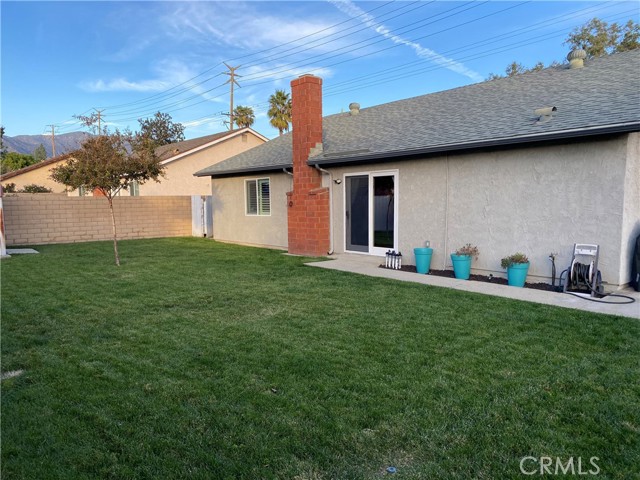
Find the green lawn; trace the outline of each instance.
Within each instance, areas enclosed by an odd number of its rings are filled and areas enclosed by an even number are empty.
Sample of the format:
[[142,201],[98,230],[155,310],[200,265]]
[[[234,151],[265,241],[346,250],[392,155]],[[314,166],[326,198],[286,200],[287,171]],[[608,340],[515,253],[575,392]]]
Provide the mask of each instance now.
[[168,239],[121,242],[122,268],[115,267],[110,242],[39,247],[40,254],[2,259],[2,372],[23,369],[23,375],[2,381],[2,479],[98,479],[365,479],[382,477],[388,465],[397,467],[397,479],[533,478],[519,474],[522,456],[581,458],[586,471],[591,457],[598,457],[599,478],[638,478],[640,459],[640,326],[638,321],[307,267],[302,259],[273,251],[225,245],[202,239]]

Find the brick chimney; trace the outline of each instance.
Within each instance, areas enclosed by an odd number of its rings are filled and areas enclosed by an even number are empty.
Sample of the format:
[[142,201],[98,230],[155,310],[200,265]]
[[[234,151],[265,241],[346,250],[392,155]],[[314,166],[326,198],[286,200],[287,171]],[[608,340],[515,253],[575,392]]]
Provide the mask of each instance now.
[[310,75],[304,75],[291,82],[292,102],[293,190],[287,193],[288,207],[288,253],[315,256],[325,256],[329,249],[329,189],[322,186],[322,173],[307,164],[311,150],[322,147],[322,78]]

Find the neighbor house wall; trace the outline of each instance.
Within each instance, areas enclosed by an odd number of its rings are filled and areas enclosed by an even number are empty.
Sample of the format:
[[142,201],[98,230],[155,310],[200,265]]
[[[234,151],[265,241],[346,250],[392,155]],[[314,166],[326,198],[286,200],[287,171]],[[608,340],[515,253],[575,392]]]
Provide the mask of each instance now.
[[13,182],[16,186],[16,190],[22,190],[27,185],[33,184],[43,186],[52,190],[53,193],[65,193],[65,186],[51,179],[50,177],[52,169],[65,162],[66,162],[66,159],[59,162],[50,163],[44,166],[30,170],[8,178],[3,176],[1,182],[3,186]]
[[[287,193],[292,189],[292,177],[284,173],[274,172],[268,172],[263,174],[250,175],[241,177],[219,178],[210,179],[213,202],[213,239],[222,241],[279,248],[287,248],[288,244],[287,225]],[[270,178],[271,216],[246,215],[245,198],[245,179]]]
[[166,195],[209,195],[211,187],[210,177],[194,177],[194,173],[247,150],[264,143],[264,141],[251,133],[245,133],[225,140],[212,146],[169,162],[165,164],[165,177],[161,179],[161,183],[150,181],[140,186],[139,192],[141,196]]
[[[70,197],[65,195],[43,194],[12,194],[3,197],[4,214],[7,245],[25,245],[80,242],[113,239],[113,233],[108,203],[104,197]],[[192,232],[191,211],[191,196],[174,196],[170,197],[115,197],[114,202],[118,238],[123,239],[186,236],[190,236]]]
[[[637,218],[637,175],[627,169],[628,135],[605,140],[460,155],[442,156],[428,159],[331,169],[334,178],[341,178],[347,173],[399,170],[396,198],[399,206],[399,248],[408,264],[416,264],[412,249],[429,240],[434,250],[432,269],[451,268],[449,253],[467,243],[478,245],[481,255],[473,264],[473,272],[504,275],[499,263],[502,257],[519,251],[527,254],[531,261],[530,280],[547,281],[551,273],[550,252],[558,253],[557,261],[558,273],[568,265],[574,243],[596,243],[601,246],[600,269],[606,282],[617,284],[621,282],[620,244],[623,233],[623,205],[627,205],[627,225]],[[339,185],[333,185],[334,217],[334,248],[336,252],[344,252],[344,181]]]
[[624,203],[622,221],[621,248],[621,261],[620,278],[619,283],[623,284],[631,281],[631,264],[634,253],[636,239],[640,233],[640,133],[634,132],[628,136],[624,191]]

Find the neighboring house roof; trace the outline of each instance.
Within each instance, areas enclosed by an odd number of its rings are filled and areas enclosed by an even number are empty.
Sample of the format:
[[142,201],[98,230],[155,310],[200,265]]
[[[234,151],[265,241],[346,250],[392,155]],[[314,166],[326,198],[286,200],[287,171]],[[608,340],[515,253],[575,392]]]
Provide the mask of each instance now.
[[[279,170],[292,167],[292,135],[289,133],[278,137],[263,144],[241,153],[219,163],[195,173],[196,176],[208,176],[213,174],[232,175],[255,172]],[[252,152],[257,149],[261,150],[257,153]],[[220,164],[224,164],[223,168],[219,168]]]
[[[583,69],[570,69],[566,66],[552,67],[540,71],[480,83],[363,109],[356,115],[345,113],[323,117],[323,150],[309,159],[310,165],[332,165],[379,161],[411,156],[470,150],[478,148],[520,144],[640,130],[640,49],[587,60]],[[275,170],[292,166],[291,137],[290,133],[196,173],[200,176],[216,176],[235,175],[246,172]],[[543,107],[557,107],[549,121],[542,121],[533,111]]]
[[215,144],[242,134],[251,133],[266,142],[268,139],[257,132],[250,128],[244,128],[236,130],[228,131],[169,144],[156,148],[156,154],[161,160],[163,164],[169,163],[196,152],[209,147]]
[[54,157],[50,158],[28,166],[21,169],[9,172],[0,176],[0,181],[4,181],[28,172],[42,168],[46,167],[59,162],[64,161],[71,157],[71,154],[64,154]]

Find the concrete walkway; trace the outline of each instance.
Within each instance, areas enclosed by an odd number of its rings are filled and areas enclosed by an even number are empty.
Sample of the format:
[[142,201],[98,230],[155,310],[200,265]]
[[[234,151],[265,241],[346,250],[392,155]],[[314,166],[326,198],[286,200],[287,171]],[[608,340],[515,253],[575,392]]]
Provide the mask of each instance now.
[[[434,286],[450,288],[526,301],[599,313],[611,314],[640,319],[640,293],[628,288],[616,292],[636,299],[636,303],[628,304],[616,304],[598,303],[562,293],[551,292],[525,288],[519,288],[485,282],[462,280],[432,275],[420,275],[415,273],[379,268],[384,258],[353,254],[339,254],[332,257],[332,260],[308,263],[309,266],[349,272],[371,276],[425,284]],[[608,301],[626,301],[626,299],[609,297]]]

